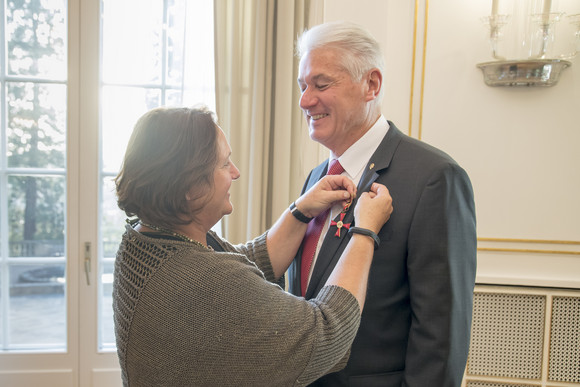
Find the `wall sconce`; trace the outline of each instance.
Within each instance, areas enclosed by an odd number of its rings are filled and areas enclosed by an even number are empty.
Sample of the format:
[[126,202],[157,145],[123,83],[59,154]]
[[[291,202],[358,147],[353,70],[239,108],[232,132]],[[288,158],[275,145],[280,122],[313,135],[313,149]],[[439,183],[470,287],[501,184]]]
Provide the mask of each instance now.
[[[517,15],[498,14],[498,0],[492,0],[492,15],[482,19],[489,31],[489,39],[493,61],[476,64],[482,70],[485,83],[490,86],[551,86],[557,84],[561,71],[573,64],[568,60],[577,55],[580,50],[580,14],[572,15],[556,12],[551,12],[551,0],[543,0],[542,13],[532,13],[530,4],[521,11],[519,19],[512,17]],[[519,34],[517,44],[519,50],[524,49],[526,59],[507,59],[500,54],[499,42],[504,38],[504,30],[512,22],[518,26],[511,31]],[[556,54],[556,25],[561,21],[568,21],[573,30],[571,42],[575,45],[565,53]]]

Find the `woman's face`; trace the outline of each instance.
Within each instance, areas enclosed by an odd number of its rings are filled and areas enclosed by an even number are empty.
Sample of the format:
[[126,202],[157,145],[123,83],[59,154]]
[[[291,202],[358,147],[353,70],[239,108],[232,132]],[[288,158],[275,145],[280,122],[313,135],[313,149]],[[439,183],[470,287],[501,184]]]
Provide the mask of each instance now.
[[218,159],[218,163],[215,168],[213,176],[213,181],[214,189],[206,195],[210,196],[202,199],[205,203],[202,213],[198,216],[207,218],[210,224],[210,228],[225,215],[232,213],[234,207],[230,201],[230,195],[229,190],[232,182],[240,177],[240,172],[231,160],[231,149],[227,141],[226,137],[221,128],[216,127],[218,132],[217,145]]

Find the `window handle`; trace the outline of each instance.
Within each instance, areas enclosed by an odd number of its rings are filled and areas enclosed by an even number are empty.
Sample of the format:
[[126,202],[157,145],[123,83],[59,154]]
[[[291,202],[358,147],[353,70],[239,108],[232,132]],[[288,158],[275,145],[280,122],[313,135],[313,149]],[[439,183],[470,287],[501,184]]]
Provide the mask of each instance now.
[[91,243],[89,242],[85,242],[84,247],[84,266],[87,284],[89,287],[90,285],[90,281],[91,261]]

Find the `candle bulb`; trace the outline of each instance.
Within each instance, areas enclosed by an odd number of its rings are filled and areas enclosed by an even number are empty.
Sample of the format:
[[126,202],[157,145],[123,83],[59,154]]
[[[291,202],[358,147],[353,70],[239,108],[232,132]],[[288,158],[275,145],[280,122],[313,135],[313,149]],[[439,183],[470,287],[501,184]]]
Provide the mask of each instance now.
[[552,0],[544,0],[543,5],[543,10],[542,15],[544,23],[547,24],[549,23],[551,7]]
[[550,0],[544,0],[543,7],[543,14],[545,15],[550,13],[551,9],[551,5],[552,1]]

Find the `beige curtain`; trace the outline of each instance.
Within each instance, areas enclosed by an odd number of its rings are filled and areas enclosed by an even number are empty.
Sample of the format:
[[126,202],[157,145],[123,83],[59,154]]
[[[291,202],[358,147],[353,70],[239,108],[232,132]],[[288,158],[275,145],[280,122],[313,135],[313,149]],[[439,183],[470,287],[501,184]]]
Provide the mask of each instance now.
[[216,107],[219,124],[228,136],[232,150],[232,159],[241,171],[241,178],[234,183],[230,191],[235,213],[223,219],[223,235],[232,242],[237,243],[246,241],[264,232],[298,195],[307,174],[327,154],[320,146],[309,139],[307,129],[298,104],[300,93],[296,82],[298,62],[294,55],[296,37],[308,26],[319,23],[322,19],[323,0],[215,0],[216,85]]

